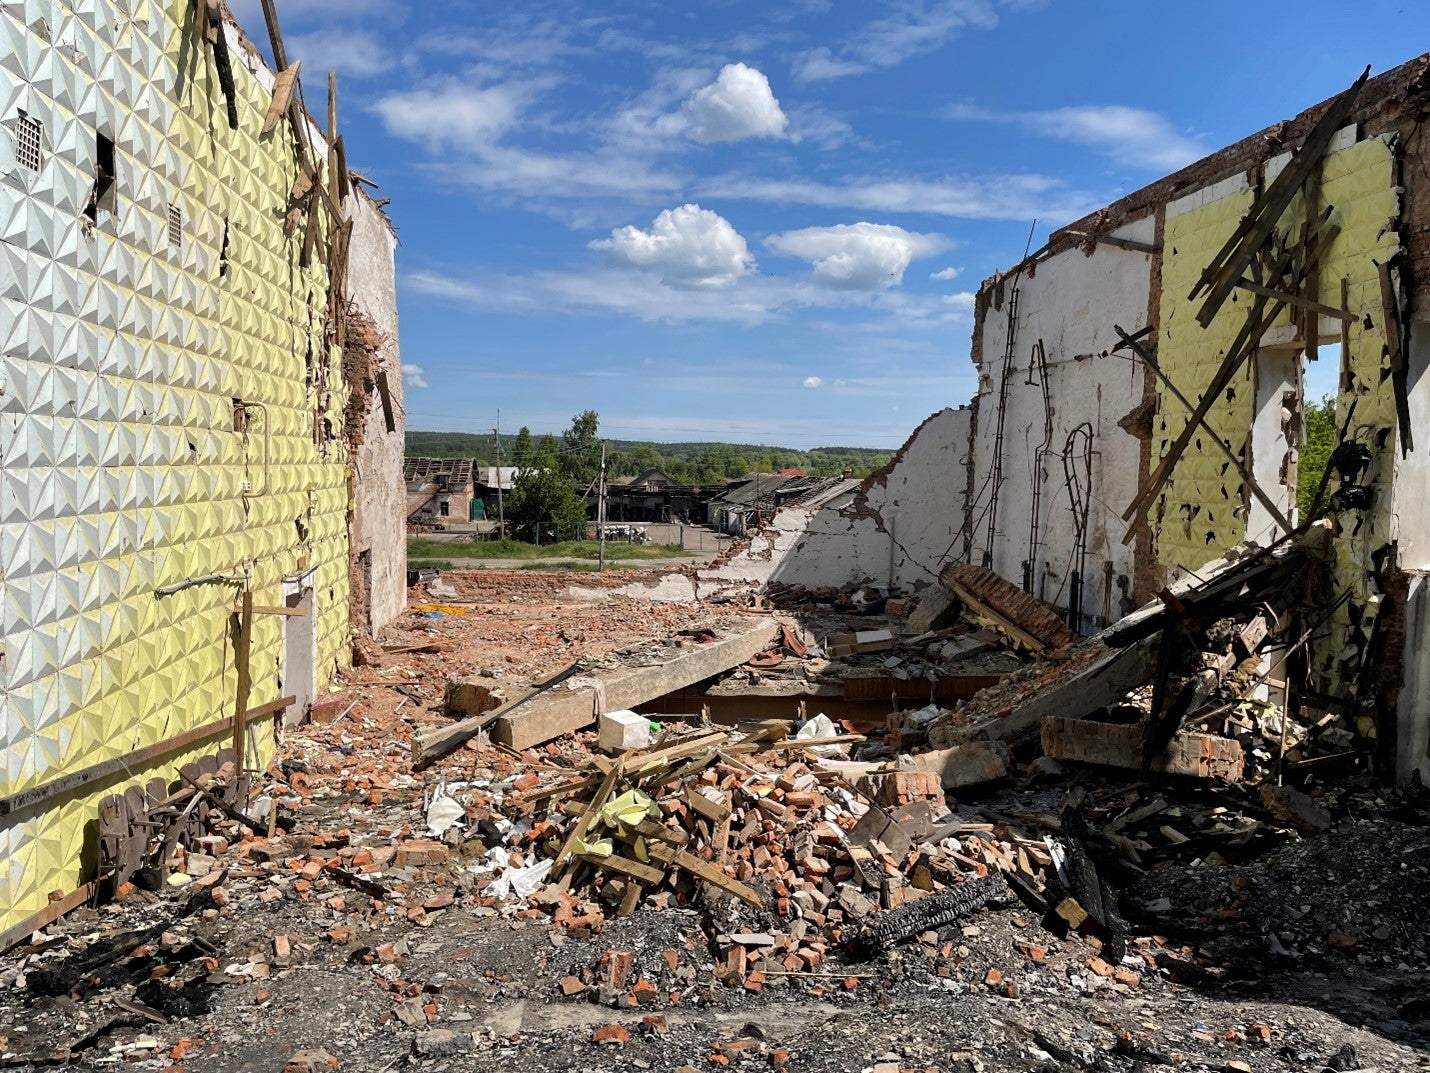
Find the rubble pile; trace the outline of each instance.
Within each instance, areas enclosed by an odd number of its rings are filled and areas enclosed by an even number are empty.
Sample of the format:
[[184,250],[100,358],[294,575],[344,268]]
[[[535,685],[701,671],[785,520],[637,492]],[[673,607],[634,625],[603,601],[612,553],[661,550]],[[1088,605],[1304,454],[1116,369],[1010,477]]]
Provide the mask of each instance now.
[[[571,1068],[602,1052],[666,1069],[684,1062],[803,1068],[946,1068],[950,1052],[994,1070],[1320,1069],[1345,1041],[1343,1019],[1371,1027],[1354,1035],[1361,1061],[1395,1069],[1430,1024],[1423,993],[1430,953],[1415,929],[1429,907],[1430,812],[1423,794],[1346,780],[1335,750],[1361,756],[1338,718],[1286,711],[1275,682],[1304,683],[1295,643],[1313,626],[1314,546],[1232,556],[1092,639],[1069,643],[1036,604],[968,571],[876,615],[628,604],[624,598],[554,606],[547,576],[453,581],[451,590],[416,592],[415,610],[386,635],[380,665],[354,669],[344,690],[315,704],[313,726],[289,729],[278,764],[240,779],[230,764],[209,763],[147,806],[156,826],[114,843],[115,860],[144,847],[115,902],[58,920],[0,961],[0,1065],[20,1068],[137,1065],[183,1072],[239,1052],[249,1068],[437,1068],[457,1054],[468,1068]],[[601,709],[626,681],[659,676],[736,641],[743,646],[717,689],[798,677],[806,694],[796,716],[716,725],[706,712],[661,717]],[[497,711],[541,719],[554,704],[580,708],[581,729],[515,747],[488,735]],[[877,719],[828,719],[811,684],[840,682],[846,700],[867,680],[911,699],[869,703]],[[470,728],[450,750],[416,762],[423,736]],[[206,826],[169,842],[191,802]],[[946,699],[949,683],[976,686],[967,698]]]
[[886,949],[894,940],[889,924],[867,931],[872,914],[923,903],[927,909],[906,914],[902,938],[945,924],[989,900],[972,900],[951,915],[944,893],[965,890],[978,878],[1022,862],[1035,889],[1047,886],[1040,870],[1054,861],[1042,839],[1020,835],[1005,845],[990,837],[991,825],[965,822],[947,812],[937,776],[817,756],[841,750],[859,738],[837,733],[822,716],[796,737],[788,722],[771,721],[739,733],[712,727],[664,737],[648,748],[589,758],[584,774],[539,785],[533,772],[507,801],[518,834],[507,849],[491,851],[507,868],[476,889],[525,893],[563,929],[588,931],[610,916],[627,915],[643,904],[674,909],[729,901],[744,927],[717,930],[708,937],[723,952],[717,978],[758,992],[769,977],[820,973],[831,950]]

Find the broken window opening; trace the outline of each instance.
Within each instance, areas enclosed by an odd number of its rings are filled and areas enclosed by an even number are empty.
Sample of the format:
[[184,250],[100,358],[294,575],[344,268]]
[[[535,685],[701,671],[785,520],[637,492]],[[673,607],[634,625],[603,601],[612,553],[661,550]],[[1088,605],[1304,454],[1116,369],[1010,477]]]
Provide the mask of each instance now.
[[184,218],[181,207],[176,203],[171,203],[168,210],[168,221],[167,225],[168,245],[173,250],[178,251],[182,249],[183,227]]
[[[1296,478],[1293,454],[1299,439],[1297,420],[1301,407],[1301,352],[1296,346],[1258,349],[1254,361],[1254,412],[1249,447],[1248,467],[1256,483],[1286,519],[1295,525]],[[1264,545],[1280,535],[1279,526],[1264,503],[1253,496],[1247,506],[1246,537]]]
[[22,167],[37,173],[42,166],[42,149],[43,127],[42,122],[20,109],[16,128],[16,161]]
[[448,517],[450,512],[449,500],[444,499],[439,502],[439,514],[443,517]]
[[230,243],[231,239],[229,218],[225,216],[223,222],[223,226],[219,259],[218,276],[220,280],[226,280],[229,272]]
[[96,131],[96,150],[93,182],[89,201],[84,210],[84,214],[91,223],[96,223],[101,210],[112,214],[115,210],[116,176],[116,157],[114,141],[104,133]]

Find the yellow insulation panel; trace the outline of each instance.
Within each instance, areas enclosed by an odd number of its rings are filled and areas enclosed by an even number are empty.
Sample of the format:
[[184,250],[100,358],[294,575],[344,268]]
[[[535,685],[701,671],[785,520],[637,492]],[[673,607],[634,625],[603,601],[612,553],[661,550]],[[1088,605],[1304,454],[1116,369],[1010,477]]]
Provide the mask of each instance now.
[[[1398,251],[1399,196],[1395,181],[1394,147],[1389,136],[1364,140],[1328,155],[1322,163],[1320,209],[1333,208],[1330,220],[1340,231],[1321,257],[1317,283],[1320,302],[1338,307],[1343,279],[1348,283],[1348,307],[1356,316],[1349,333],[1348,376],[1337,397],[1337,427],[1343,422],[1352,399],[1358,399],[1349,437],[1370,447],[1375,461],[1364,481],[1378,488],[1372,508],[1340,517],[1341,532],[1334,543],[1336,591],[1351,590],[1351,599],[1336,615],[1332,637],[1317,651],[1316,664],[1333,687],[1355,672],[1379,606],[1380,594],[1372,578],[1371,554],[1392,539],[1391,492],[1396,444],[1396,415],[1386,350],[1378,267]],[[1246,317],[1251,295],[1238,289],[1205,331],[1194,318],[1202,302],[1186,298],[1201,272],[1228,238],[1251,203],[1253,194],[1247,191],[1219,199],[1166,220],[1159,361],[1190,400],[1200,398]],[[1196,568],[1246,537],[1246,488],[1215,444],[1199,432],[1149,513],[1158,561],[1165,567]],[[1245,363],[1208,417],[1212,429],[1239,455],[1246,457],[1254,407],[1253,362]],[[1188,411],[1166,393],[1161,395],[1152,452],[1154,466],[1184,426]],[[1305,215],[1304,201],[1298,194],[1277,229],[1281,235],[1299,236]],[[1291,323],[1284,313],[1275,326]]]
[[[318,686],[349,659],[347,513],[349,508],[340,351],[326,343],[326,234],[308,268],[299,268],[302,229],[287,234],[284,219],[297,165],[288,126],[260,135],[270,96],[240,50],[232,52],[241,129],[232,131],[212,59],[191,49],[187,2],[48,4],[49,20],[26,18],[27,2],[0,9],[0,94],[43,123],[42,168],[0,173],[0,459],[0,604],[4,618],[1,798],[233,715],[237,684],[232,629],[239,584],[205,583],[162,598],[156,590],[207,575],[247,575],[258,604],[282,603],[284,581],[312,576]],[[230,743],[224,735],[166,760],[0,818],[0,931],[86,880],[98,799],[158,776],[172,781],[178,764]],[[281,697],[284,618],[258,616],[252,637],[252,706]],[[117,182],[91,224],[84,212],[94,175],[97,131],[115,141]],[[267,764],[275,745],[271,719],[253,728],[251,760]]]

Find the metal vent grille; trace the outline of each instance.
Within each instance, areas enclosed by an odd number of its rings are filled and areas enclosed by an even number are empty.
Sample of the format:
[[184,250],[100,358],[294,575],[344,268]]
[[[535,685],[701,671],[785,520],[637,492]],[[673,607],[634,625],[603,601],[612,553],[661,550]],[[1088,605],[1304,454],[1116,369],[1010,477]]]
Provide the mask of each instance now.
[[17,162],[23,167],[36,172],[40,170],[42,157],[41,151],[43,128],[41,121],[21,112],[17,126]]
[[168,212],[168,223],[167,230],[169,247],[176,251],[181,249],[183,233],[183,212],[178,204],[170,204]]

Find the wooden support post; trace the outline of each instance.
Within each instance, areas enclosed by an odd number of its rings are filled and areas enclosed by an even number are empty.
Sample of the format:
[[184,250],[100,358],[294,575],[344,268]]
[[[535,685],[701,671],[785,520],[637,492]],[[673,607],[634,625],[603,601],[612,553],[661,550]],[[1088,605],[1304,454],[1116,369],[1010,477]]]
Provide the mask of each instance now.
[[235,658],[238,681],[233,723],[234,727],[233,745],[240,774],[246,769],[249,698],[251,687],[251,669],[250,662],[254,606],[252,591],[246,586],[242,594],[239,614],[239,630]]

